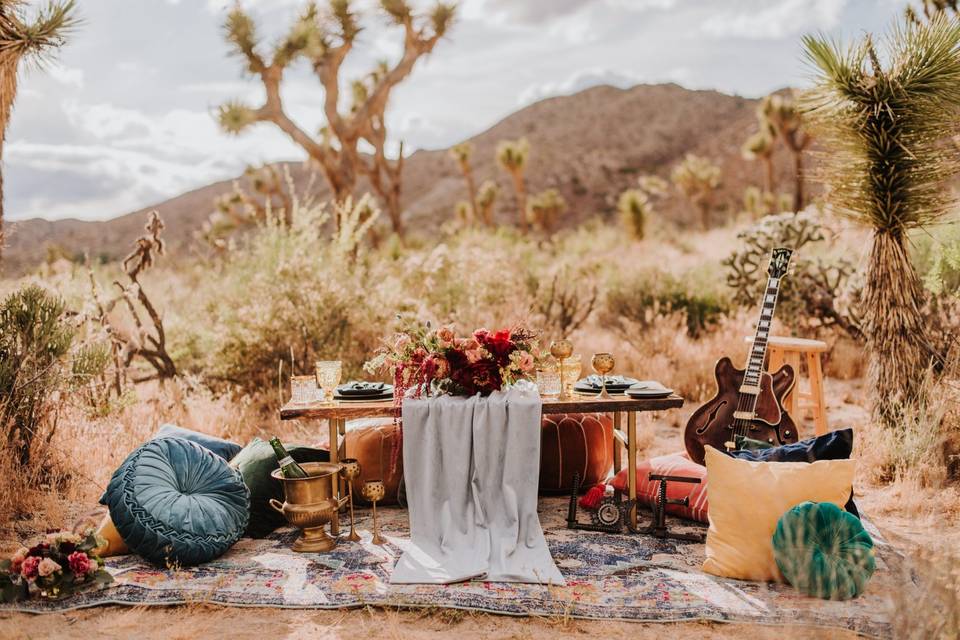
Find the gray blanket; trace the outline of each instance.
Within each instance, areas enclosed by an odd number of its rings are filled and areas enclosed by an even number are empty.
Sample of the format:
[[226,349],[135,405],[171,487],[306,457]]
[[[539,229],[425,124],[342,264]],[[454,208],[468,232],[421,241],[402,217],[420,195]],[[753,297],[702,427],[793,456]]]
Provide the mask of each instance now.
[[442,396],[403,401],[403,450],[406,490],[409,509],[411,542],[394,569],[390,582],[397,584],[427,583],[443,584],[478,578],[494,582],[516,582],[566,584],[547,548],[537,513],[537,502],[540,450],[540,399],[534,386],[523,382],[504,392],[496,392],[487,398]]

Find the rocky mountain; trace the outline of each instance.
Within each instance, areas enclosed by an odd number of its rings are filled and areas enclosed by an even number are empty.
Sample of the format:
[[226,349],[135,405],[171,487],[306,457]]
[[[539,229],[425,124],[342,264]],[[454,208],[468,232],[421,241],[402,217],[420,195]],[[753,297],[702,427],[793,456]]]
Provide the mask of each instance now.
[[[723,182],[717,201],[720,208],[737,211],[745,186],[761,182],[762,166],[743,159],[739,148],[756,126],[754,112],[756,100],[709,91],[691,91],[674,84],[640,85],[625,90],[608,86],[595,87],[573,95],[549,98],[519,110],[471,139],[475,147],[473,162],[478,183],[493,178],[501,184],[496,217],[506,223],[516,220],[511,183],[493,158],[498,141],[525,136],[532,146],[527,171],[528,191],[532,194],[547,188],[558,188],[570,206],[559,224],[574,225],[594,216],[614,219],[616,198],[623,189],[634,186],[639,175],[654,174],[667,178],[673,165],[689,152],[708,157],[723,168]],[[212,208],[214,199],[232,188],[230,179],[197,189],[144,209],[104,221],[55,220],[32,219],[13,223],[4,257],[6,274],[25,271],[45,259],[51,247],[70,256],[88,254],[96,259],[121,258],[141,231],[148,211],[158,208],[167,225],[165,235],[172,253],[187,251]],[[411,233],[421,232],[451,218],[455,203],[467,197],[462,177],[445,149],[417,151],[405,160],[405,207]],[[658,206],[658,213],[685,225],[695,214],[680,196],[673,194]],[[313,183],[317,197],[325,197],[326,185],[301,162],[287,164],[299,189]],[[774,158],[780,190],[790,190],[791,166],[787,152],[780,148]]]

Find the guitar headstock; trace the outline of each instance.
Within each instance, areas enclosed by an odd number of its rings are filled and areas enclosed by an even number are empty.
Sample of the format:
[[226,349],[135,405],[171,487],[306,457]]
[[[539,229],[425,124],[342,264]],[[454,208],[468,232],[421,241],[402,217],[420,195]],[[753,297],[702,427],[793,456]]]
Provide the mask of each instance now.
[[779,279],[786,274],[793,251],[788,248],[781,247],[773,249],[770,260],[767,272],[770,278]]

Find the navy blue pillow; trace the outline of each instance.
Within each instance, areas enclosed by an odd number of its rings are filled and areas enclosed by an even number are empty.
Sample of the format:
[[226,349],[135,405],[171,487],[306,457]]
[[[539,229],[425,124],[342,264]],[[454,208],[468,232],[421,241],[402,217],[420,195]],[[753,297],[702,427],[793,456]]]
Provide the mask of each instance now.
[[[810,463],[820,460],[828,460],[849,459],[852,453],[853,443],[853,432],[852,428],[846,428],[790,444],[762,449],[744,449],[727,453],[733,457],[753,461],[776,462],[803,462]],[[851,498],[845,506],[846,511],[859,518],[859,513],[851,494]]]
[[195,443],[209,450],[228,461],[238,454],[243,449],[240,445],[221,438],[188,429],[172,424],[163,424],[153,438],[174,437],[181,438]]

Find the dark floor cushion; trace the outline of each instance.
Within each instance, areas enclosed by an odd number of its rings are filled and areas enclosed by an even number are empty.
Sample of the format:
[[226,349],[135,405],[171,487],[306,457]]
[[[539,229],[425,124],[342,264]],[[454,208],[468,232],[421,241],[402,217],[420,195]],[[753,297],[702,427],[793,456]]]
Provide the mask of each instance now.
[[585,490],[605,479],[613,463],[613,422],[607,414],[569,414],[543,415],[541,422],[541,446],[539,470],[539,493],[567,493],[573,488],[575,475],[579,476],[581,486]]
[[779,520],[772,541],[776,563],[789,583],[805,594],[827,599],[846,600],[862,593],[875,569],[873,541],[858,519],[831,503],[804,502],[787,511]]
[[131,551],[160,566],[195,565],[212,560],[227,551],[239,538],[247,526],[249,515],[249,492],[240,474],[219,456],[195,443],[181,438],[165,437],[152,440],[131,453],[114,474],[100,502],[109,508],[111,518],[118,532]]
[[[250,537],[261,538],[287,523],[283,516],[270,507],[269,502],[271,498],[283,501],[283,490],[280,482],[270,476],[271,472],[279,467],[274,450],[268,442],[255,438],[234,457],[230,464],[238,470],[250,492],[250,515],[245,534]],[[293,444],[285,443],[285,447],[293,459],[299,463],[310,462],[329,462],[329,451]]]
[[188,429],[172,424],[162,424],[154,438],[171,437],[179,437],[195,443],[209,450],[228,461],[243,449],[240,445],[218,437]]
[[[849,428],[827,433],[813,438],[802,440],[792,444],[766,448],[750,448],[733,451],[728,454],[741,459],[769,462],[804,462],[811,463],[820,460],[826,460],[849,459],[852,453],[853,443],[853,430]],[[859,512],[854,502],[852,495],[845,507],[847,511],[859,518]]]

